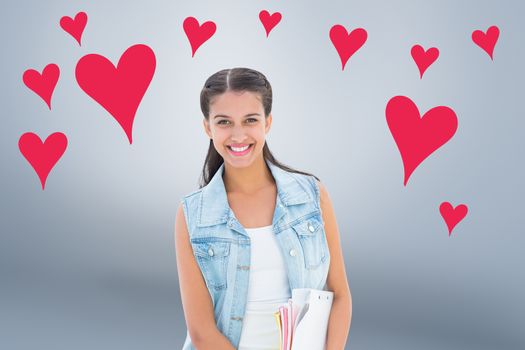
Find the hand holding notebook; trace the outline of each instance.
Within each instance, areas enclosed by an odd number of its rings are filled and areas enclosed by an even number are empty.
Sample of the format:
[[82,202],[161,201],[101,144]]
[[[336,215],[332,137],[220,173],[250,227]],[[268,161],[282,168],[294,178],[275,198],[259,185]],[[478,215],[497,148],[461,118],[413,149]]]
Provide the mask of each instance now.
[[280,306],[278,311],[274,313],[279,328],[280,340],[280,350],[324,350],[325,347],[328,324],[333,298],[333,292],[308,288],[292,289],[292,297],[287,303]]

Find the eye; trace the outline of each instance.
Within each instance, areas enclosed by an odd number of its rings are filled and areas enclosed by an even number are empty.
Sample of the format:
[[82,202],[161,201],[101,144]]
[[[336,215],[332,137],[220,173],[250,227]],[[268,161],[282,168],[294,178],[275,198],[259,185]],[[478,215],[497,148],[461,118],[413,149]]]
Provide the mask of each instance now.
[[[250,121],[250,124],[256,123],[259,120],[255,118],[249,118],[245,120]],[[226,122],[229,123],[229,120],[223,119],[224,120],[220,120],[217,124],[221,125],[225,125],[227,124],[222,122]]]

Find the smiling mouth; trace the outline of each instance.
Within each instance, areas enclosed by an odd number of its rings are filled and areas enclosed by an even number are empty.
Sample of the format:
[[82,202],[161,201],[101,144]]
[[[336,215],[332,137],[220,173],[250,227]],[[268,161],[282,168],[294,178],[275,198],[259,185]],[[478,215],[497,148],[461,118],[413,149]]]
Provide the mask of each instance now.
[[233,150],[230,146],[227,146],[229,152],[235,156],[241,156],[245,155],[250,152],[253,147],[253,144],[250,144],[247,148],[241,151],[237,151]]

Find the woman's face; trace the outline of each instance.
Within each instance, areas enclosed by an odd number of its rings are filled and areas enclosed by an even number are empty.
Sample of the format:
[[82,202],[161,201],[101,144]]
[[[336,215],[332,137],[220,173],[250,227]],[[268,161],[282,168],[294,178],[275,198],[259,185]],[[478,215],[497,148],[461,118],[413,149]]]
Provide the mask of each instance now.
[[223,157],[224,161],[235,167],[248,167],[257,157],[262,156],[262,152],[266,135],[270,129],[272,118],[271,114],[265,119],[263,106],[259,98],[260,95],[249,91],[237,92],[228,91],[213,98],[210,104],[210,108],[209,121],[204,118],[203,123],[205,130],[209,137],[213,139],[213,143],[219,154]]

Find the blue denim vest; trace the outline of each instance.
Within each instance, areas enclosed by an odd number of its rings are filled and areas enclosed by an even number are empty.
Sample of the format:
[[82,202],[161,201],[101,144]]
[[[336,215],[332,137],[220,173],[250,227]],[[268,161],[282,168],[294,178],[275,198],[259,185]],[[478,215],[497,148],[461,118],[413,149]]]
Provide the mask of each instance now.
[[[216,324],[221,333],[227,337],[233,346],[237,349],[240,340],[247,297],[250,267],[250,238],[229,206],[222,176],[224,169],[224,162],[206,186],[185,196],[182,200],[183,209],[195,258],[200,268],[213,303]],[[311,288],[327,290],[326,283],[330,261],[330,256],[325,235],[324,224],[321,213],[319,189],[315,177],[286,171],[267,161],[268,166],[275,180],[278,194],[272,224],[274,233],[284,259],[291,290],[295,288]],[[187,330],[183,350],[195,349]]]

